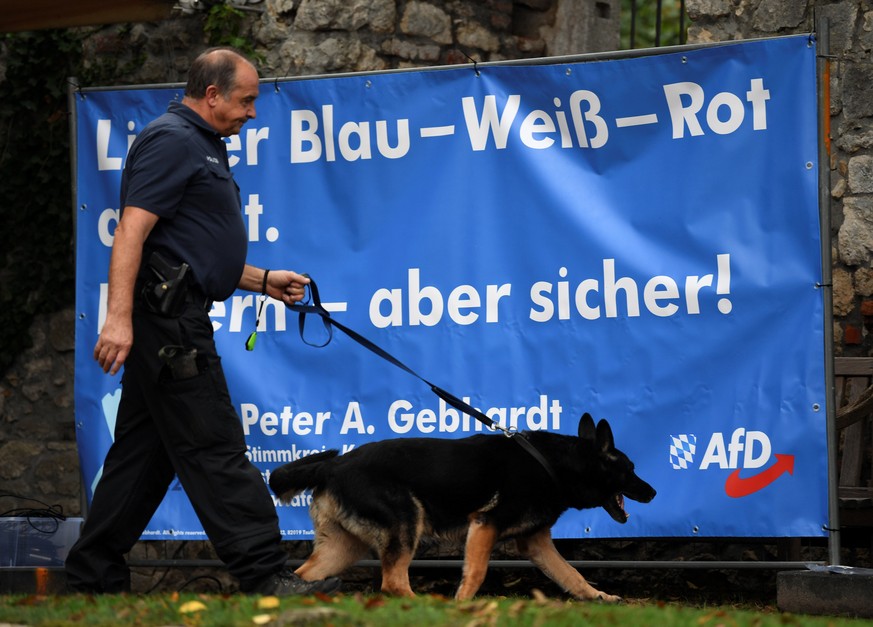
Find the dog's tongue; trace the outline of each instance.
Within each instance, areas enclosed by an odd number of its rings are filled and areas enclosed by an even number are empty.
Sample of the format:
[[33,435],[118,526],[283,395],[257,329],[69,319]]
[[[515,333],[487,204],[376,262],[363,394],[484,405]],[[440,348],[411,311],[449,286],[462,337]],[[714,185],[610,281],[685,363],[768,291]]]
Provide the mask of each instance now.
[[624,508],[624,496],[620,493],[616,493],[609,498],[607,502],[603,505],[604,509],[608,512],[613,519],[622,524],[626,522],[629,517]]

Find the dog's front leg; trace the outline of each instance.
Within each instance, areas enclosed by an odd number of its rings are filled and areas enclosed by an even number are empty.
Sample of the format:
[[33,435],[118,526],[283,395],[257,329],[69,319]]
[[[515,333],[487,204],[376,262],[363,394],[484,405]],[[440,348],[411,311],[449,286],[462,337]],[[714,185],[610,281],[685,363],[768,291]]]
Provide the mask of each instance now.
[[483,516],[473,515],[470,519],[466,541],[462,581],[456,594],[456,600],[466,600],[472,598],[480,587],[486,575],[491,553],[498,536],[497,529],[491,524],[487,522]]
[[580,573],[567,562],[558,552],[552,540],[550,530],[546,529],[527,537],[518,539],[517,544],[520,551],[524,554],[546,575],[566,591],[578,599],[587,600],[599,600],[610,603],[622,602],[620,597],[604,593],[591,586]]

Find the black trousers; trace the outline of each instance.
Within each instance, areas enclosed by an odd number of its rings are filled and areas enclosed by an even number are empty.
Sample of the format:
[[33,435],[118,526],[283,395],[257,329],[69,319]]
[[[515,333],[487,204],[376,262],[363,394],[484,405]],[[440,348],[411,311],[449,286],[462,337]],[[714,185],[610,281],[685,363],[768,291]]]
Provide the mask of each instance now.
[[[73,590],[110,593],[130,590],[130,573],[123,556],[133,547],[161,502],[175,474],[177,475],[218,555],[244,588],[282,568],[288,556],[281,547],[277,514],[268,489],[259,471],[245,457],[246,447],[241,423],[231,402],[221,364],[214,345],[212,326],[202,302],[190,301],[179,318],[163,318],[136,307],[133,318],[134,344],[125,364],[114,441],[110,449],[80,537],[71,550],[65,564],[68,586]],[[158,352],[166,345],[197,349],[197,371],[186,378],[174,378]]]

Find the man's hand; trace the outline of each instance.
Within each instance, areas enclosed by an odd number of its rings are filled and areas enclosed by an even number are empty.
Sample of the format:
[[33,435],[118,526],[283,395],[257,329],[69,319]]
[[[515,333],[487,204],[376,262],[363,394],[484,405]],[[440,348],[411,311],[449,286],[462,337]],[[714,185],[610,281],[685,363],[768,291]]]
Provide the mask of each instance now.
[[133,206],[126,206],[115,232],[109,271],[109,286],[107,304],[107,316],[94,350],[94,357],[104,371],[114,376],[123,365],[131,349],[133,342],[132,316],[135,280],[141,260],[144,241],[158,220],[158,216],[144,209]]
[[133,336],[132,321],[128,319],[118,321],[107,318],[94,349],[94,357],[105,373],[115,375],[123,365],[129,353],[133,343]]
[[[305,286],[310,283],[310,279],[296,272],[288,270],[265,270],[252,265],[246,264],[242,275],[238,283],[238,288],[259,294],[266,288],[267,295],[277,300],[281,300],[287,305],[291,305],[303,299],[305,295]],[[267,272],[265,286],[264,281],[265,272]]]
[[311,282],[309,278],[295,272],[287,270],[270,270],[267,279],[267,291],[268,295],[276,299],[282,300],[287,305],[291,305],[303,299],[305,295],[305,286]]

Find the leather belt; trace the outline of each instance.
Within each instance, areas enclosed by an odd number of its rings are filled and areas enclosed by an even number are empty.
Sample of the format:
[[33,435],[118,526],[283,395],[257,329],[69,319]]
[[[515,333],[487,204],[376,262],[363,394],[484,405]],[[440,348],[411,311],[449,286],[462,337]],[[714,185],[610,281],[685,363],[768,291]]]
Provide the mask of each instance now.
[[189,287],[189,288],[186,294],[185,301],[197,307],[197,308],[207,312],[212,308],[213,300],[209,298],[200,290],[194,287]]

